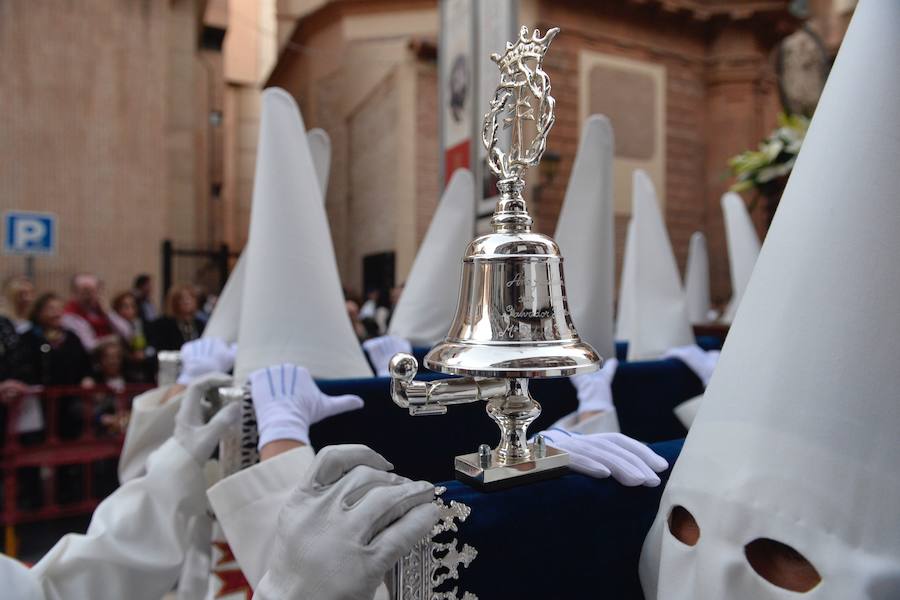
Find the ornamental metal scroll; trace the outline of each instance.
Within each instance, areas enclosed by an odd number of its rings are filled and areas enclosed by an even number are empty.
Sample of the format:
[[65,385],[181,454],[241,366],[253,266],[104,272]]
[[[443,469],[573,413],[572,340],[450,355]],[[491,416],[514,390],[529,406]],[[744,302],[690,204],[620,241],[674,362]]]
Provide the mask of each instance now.
[[[446,588],[459,577],[459,570],[469,566],[478,554],[476,549],[467,544],[461,545],[452,533],[458,532],[457,522],[464,522],[472,511],[467,505],[454,501],[447,504],[440,498],[436,498],[435,502],[441,510],[441,518],[432,531],[431,535],[417,543],[409,553],[400,560],[394,568],[390,585],[393,600],[478,600],[477,596],[469,592],[459,592],[456,587],[440,590],[441,586]],[[439,486],[435,491],[438,496],[446,490]]]
[[[560,30],[552,27],[542,38],[536,28],[529,37],[527,27],[523,26],[515,43],[507,42],[504,55],[492,54],[491,59],[498,64],[501,72],[500,83],[490,104],[490,111],[485,115],[482,132],[482,141],[488,152],[488,164],[492,172],[501,180],[520,179],[525,169],[538,163],[546,147],[547,136],[555,121],[555,100],[550,94],[551,89],[549,76],[542,70],[542,60],[552,41]],[[499,147],[498,130],[502,123],[503,129],[512,128],[512,132],[509,150],[505,152]],[[531,140],[526,140],[525,124],[530,121],[534,123],[536,134]]]

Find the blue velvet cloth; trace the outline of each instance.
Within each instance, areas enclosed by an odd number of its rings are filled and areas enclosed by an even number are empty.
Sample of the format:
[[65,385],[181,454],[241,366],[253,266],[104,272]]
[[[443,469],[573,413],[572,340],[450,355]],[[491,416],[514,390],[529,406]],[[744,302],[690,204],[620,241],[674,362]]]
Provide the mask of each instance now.
[[[445,499],[462,502],[472,508],[472,513],[459,529],[457,539],[474,547],[479,554],[468,568],[461,569],[459,581],[452,584],[485,600],[526,599],[588,599],[643,600],[638,574],[638,563],[643,542],[657,512],[663,488],[627,488],[610,479],[599,480],[573,473],[556,479],[491,493],[482,493],[456,481],[446,483]],[[683,439],[651,445],[673,465],[682,447]],[[661,476],[665,484],[671,469]]]
[[[474,452],[481,442],[496,446],[499,436],[497,426],[486,414],[483,402],[451,406],[446,415],[413,417],[390,400],[388,377],[347,380],[325,380],[317,382],[323,392],[330,395],[356,394],[364,398],[364,409],[336,416],[311,427],[311,440],[315,448],[341,443],[361,443],[372,447],[393,462],[398,473],[414,479],[436,481],[453,478],[452,462],[455,455]],[[687,432],[672,412],[675,406],[703,392],[702,382],[682,363],[675,359],[626,363],[619,364],[612,388],[622,433],[646,442],[656,442],[684,437]],[[532,379],[530,390],[542,407],[542,414],[530,429],[532,433],[546,429],[563,416],[577,410],[577,395],[568,378]],[[421,379],[431,379],[438,376],[424,371]]]
[[[361,379],[318,381],[320,389],[328,395],[357,394],[366,402],[363,409],[334,417],[312,427],[311,440],[315,447],[340,443],[363,443],[380,452],[395,464],[397,472],[411,478],[437,481],[453,478],[453,456],[474,452],[482,442],[495,446],[499,438],[497,426],[487,417],[483,404],[453,405],[444,416],[413,417],[392,402],[389,392],[390,380],[386,378]],[[622,355],[627,352],[627,343],[617,342],[616,349],[621,361],[611,386],[622,433],[649,443],[685,437],[686,431],[673,413],[674,407],[703,392],[702,382],[682,363],[675,359],[627,362]],[[559,419],[577,409],[577,393],[568,378],[532,379],[530,391],[543,408],[541,416],[530,428],[531,433],[546,429]],[[427,348],[417,347],[412,350],[421,367],[417,379],[426,380],[442,376],[422,367]],[[721,347],[721,339],[709,336],[699,336],[696,343],[706,350]]]
[[[317,381],[319,388],[326,394],[333,395],[353,393],[362,397],[366,405],[362,409],[333,417],[313,426],[310,431],[311,441],[315,448],[342,443],[363,443],[381,453],[395,465],[396,472],[413,479],[422,479],[434,482],[454,478],[453,459],[455,455],[474,452],[481,443],[496,445],[499,439],[499,430],[494,422],[486,415],[484,402],[450,406],[446,415],[413,417],[392,402],[389,391],[390,381],[387,377],[365,379]],[[573,389],[568,397],[558,402],[547,403],[546,409],[536,423],[534,431],[547,428],[557,419],[574,409],[577,404]]]

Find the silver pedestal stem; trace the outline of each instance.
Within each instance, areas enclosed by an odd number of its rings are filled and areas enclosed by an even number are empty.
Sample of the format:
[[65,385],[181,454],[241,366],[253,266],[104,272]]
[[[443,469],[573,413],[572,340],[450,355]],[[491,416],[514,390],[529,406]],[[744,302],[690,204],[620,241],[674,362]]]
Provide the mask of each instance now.
[[540,404],[533,399],[528,390],[529,380],[524,378],[510,380],[510,390],[508,395],[490,400],[487,405],[487,413],[499,426],[501,433],[500,442],[496,450],[497,461],[501,464],[515,464],[533,459],[532,451],[527,442],[527,430],[533,421],[537,419],[541,412]]

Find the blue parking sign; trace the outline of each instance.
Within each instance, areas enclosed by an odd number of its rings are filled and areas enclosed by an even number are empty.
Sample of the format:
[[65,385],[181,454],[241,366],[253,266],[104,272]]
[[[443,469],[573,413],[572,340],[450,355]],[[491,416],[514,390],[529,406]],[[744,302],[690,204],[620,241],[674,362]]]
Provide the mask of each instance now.
[[3,238],[3,252],[7,254],[28,255],[51,255],[56,253],[56,215],[48,213],[13,211],[9,211],[4,214]]

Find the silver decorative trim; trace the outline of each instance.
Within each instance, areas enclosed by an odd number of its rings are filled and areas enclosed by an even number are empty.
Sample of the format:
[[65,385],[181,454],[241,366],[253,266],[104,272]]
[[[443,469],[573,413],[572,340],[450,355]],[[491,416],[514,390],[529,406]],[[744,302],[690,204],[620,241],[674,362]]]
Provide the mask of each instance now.
[[[490,111],[485,115],[482,132],[482,141],[488,152],[488,163],[492,172],[502,180],[520,179],[525,169],[538,164],[546,147],[547,136],[555,121],[555,100],[550,94],[550,78],[542,68],[542,60],[552,41],[559,32],[559,28],[551,28],[542,38],[536,28],[529,37],[527,26],[522,26],[519,37],[515,43],[507,42],[504,55],[492,54],[491,58],[500,68],[500,83],[490,104]],[[500,149],[498,131],[501,125],[505,128],[513,128],[509,151],[505,152]],[[525,124],[528,120],[534,122],[536,134],[529,143],[526,139]],[[536,109],[531,103],[531,97],[538,103]]]
[[[448,590],[436,590],[446,583],[458,579],[460,569],[468,567],[477,556],[477,549],[467,544],[461,545],[454,535],[447,541],[436,541],[439,536],[447,537],[445,534],[458,532],[458,523],[464,522],[471,513],[471,508],[464,504],[451,500],[448,506],[439,496],[434,500],[441,510],[441,519],[434,527],[430,536],[417,543],[410,552],[398,562],[393,571],[392,596],[393,600],[478,600],[477,596],[469,592],[460,592],[455,586]],[[440,495],[446,488],[438,487],[435,491],[436,496]]]

